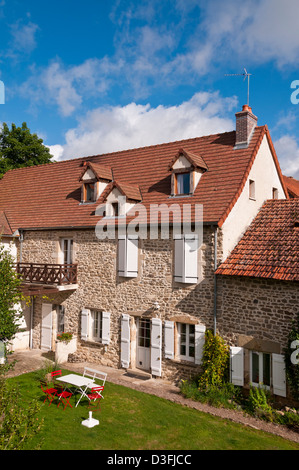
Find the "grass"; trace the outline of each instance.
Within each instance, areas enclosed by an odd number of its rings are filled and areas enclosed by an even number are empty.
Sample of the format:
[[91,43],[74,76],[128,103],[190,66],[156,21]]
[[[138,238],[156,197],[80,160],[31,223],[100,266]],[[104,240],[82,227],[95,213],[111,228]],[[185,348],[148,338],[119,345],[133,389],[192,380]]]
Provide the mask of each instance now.
[[26,449],[35,449],[38,445],[43,450],[231,450],[299,450],[299,445],[295,443],[267,433],[256,430],[191,409],[158,397],[107,382],[100,412],[94,412],[93,417],[100,420],[100,424],[90,429],[82,425],[82,421],[88,418],[88,405],[86,400],[82,400],[75,409],[75,397],[71,399],[72,408],[58,408],[53,402],[50,406],[42,403],[45,397],[40,388],[37,371],[8,379],[17,385],[23,398],[24,406],[32,400],[37,399],[41,404],[41,409],[38,417],[44,419],[44,424],[40,433],[27,443]]

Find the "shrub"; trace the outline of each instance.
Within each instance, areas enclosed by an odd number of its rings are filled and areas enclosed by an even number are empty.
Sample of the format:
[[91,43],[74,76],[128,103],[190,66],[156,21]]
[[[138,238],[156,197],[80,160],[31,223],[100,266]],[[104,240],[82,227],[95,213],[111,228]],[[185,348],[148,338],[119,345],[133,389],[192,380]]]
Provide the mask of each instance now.
[[199,387],[203,389],[210,385],[219,386],[228,381],[229,367],[229,347],[219,335],[214,335],[211,330],[207,330],[205,336],[205,343],[203,353],[202,367],[203,371],[199,379]]

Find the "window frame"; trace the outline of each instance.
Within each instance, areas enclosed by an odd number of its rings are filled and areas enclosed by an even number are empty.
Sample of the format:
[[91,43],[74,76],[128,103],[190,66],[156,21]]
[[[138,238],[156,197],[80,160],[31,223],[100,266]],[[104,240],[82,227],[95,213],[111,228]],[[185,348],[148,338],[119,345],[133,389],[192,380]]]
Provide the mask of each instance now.
[[[103,334],[103,312],[100,310],[95,309],[91,309],[90,312],[90,320],[89,335],[88,339],[91,341],[96,342],[102,342]],[[94,331],[97,331],[97,334],[94,334]],[[97,317],[95,321],[95,316]]]
[[[63,264],[73,264],[74,256],[74,243],[73,238],[69,237],[64,237],[60,239],[60,249],[61,251]],[[66,250],[65,247],[65,243],[66,245]]]
[[[178,359],[190,362],[195,363],[195,325],[187,323],[177,322],[177,355]],[[185,350],[186,354],[181,354],[181,347],[185,345]],[[193,347],[193,357],[190,353],[190,347]],[[185,340],[182,344],[182,337],[183,333],[185,336]],[[183,327],[185,327],[185,332],[181,332]],[[190,341],[190,337],[194,336],[193,337],[193,341]],[[193,332],[190,331],[191,327],[193,330]]]
[[[58,305],[56,306],[57,322],[57,334],[60,334],[65,332],[65,307],[62,305]],[[62,321],[61,322],[61,317],[64,320]]]
[[[97,182],[95,181],[85,181],[83,184],[82,189],[83,187],[83,202],[86,203],[91,203],[96,201],[97,191]],[[92,184],[93,188],[92,193],[92,198],[87,198],[88,191],[88,187],[89,189]]]
[[[252,350],[251,352],[250,350],[250,383],[255,387],[260,387],[261,385],[268,390],[270,390],[271,385],[272,381],[272,364],[271,353],[262,352],[260,351],[256,351]],[[253,379],[253,354],[257,355],[258,359],[258,370],[259,382],[254,382]],[[265,384],[263,381],[264,379],[264,358],[266,355],[269,356],[269,362],[268,366],[269,368],[268,372],[269,376],[269,384]],[[261,382],[260,378],[262,378],[263,379]]]
[[[189,168],[185,170],[174,170],[173,177],[174,175],[173,184],[173,191],[172,191],[175,196],[187,196],[191,194],[192,194],[193,188],[193,170]],[[178,190],[178,178],[183,175],[188,175],[189,177],[189,191],[187,192],[179,193]]]

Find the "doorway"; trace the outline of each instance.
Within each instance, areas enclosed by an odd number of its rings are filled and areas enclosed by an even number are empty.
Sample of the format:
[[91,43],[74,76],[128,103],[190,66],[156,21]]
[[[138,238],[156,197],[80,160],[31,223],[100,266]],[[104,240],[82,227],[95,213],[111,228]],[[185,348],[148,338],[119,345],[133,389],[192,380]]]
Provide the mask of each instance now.
[[151,320],[144,318],[138,318],[136,324],[137,322],[137,344],[136,363],[136,367],[145,370],[150,370],[150,353],[151,331]]

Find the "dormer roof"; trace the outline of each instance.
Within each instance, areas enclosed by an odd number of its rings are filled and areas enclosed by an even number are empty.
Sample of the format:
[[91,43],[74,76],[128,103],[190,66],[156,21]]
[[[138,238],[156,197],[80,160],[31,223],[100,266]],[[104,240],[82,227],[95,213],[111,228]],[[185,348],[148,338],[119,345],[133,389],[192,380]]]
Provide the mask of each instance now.
[[114,188],[117,188],[123,196],[124,196],[129,200],[139,202],[143,199],[142,198],[139,186],[137,185],[129,184],[117,181],[112,181],[106,188],[102,194],[101,201],[105,201],[107,197],[111,192]]
[[202,156],[189,151],[183,148],[180,148],[174,157],[171,161],[168,168],[169,171],[172,171],[173,167],[173,166],[178,159],[182,156],[183,156],[189,161],[190,165],[194,167],[194,168],[198,168],[204,171],[208,171],[208,167]]
[[105,180],[112,181],[113,179],[112,171],[111,167],[107,166],[101,164],[88,161],[83,162],[83,169],[79,179],[79,181],[83,181],[84,176],[88,170],[91,170],[94,175],[95,179],[98,180],[104,179]]

